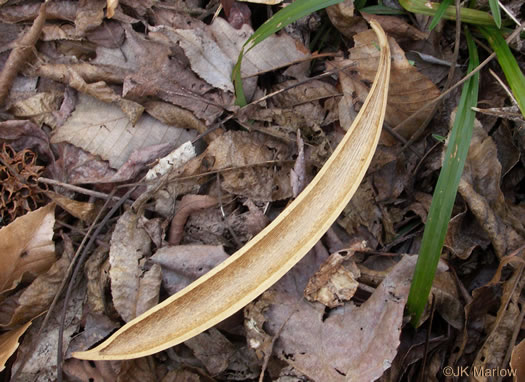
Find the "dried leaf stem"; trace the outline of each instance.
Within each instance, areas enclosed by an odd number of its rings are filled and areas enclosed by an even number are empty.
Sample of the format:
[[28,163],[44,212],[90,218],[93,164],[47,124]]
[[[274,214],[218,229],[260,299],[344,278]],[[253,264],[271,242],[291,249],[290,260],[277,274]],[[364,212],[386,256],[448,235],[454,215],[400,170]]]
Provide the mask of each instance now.
[[359,186],[373,157],[381,132],[386,107],[390,74],[390,50],[385,33],[377,22],[372,20],[371,24],[376,33],[381,53],[378,70],[374,82],[361,110],[334,152],[313,180],[297,198],[268,226],[243,247],[218,266],[179,292],[128,323],[103,343],[90,351],[73,353],[73,357],[81,359],[102,360],[130,359],[153,354],[185,341],[213,326],[239,310],[275,283],[299,261],[325,233],[347,204]]

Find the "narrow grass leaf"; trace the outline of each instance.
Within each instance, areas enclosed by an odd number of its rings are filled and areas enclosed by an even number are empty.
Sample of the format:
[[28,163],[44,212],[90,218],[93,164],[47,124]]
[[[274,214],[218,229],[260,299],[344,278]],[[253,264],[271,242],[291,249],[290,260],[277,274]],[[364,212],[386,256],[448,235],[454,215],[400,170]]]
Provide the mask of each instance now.
[[498,0],[489,0],[489,4],[492,15],[494,19],[495,25],[496,23],[497,28],[501,28],[501,13],[499,5]]
[[[464,85],[454,123],[451,131],[443,165],[437,182],[427,220],[417,263],[415,270],[407,303],[408,310],[412,317],[412,325],[417,326],[426,305],[440,256],[456,196],[457,190],[469,148],[476,113],[471,109],[477,104],[479,83],[479,73],[475,73]],[[470,60],[468,69],[470,73],[479,63],[477,49],[468,30],[466,30],[467,41]]]
[[342,0],[296,0],[296,1],[282,9],[258,28],[254,33],[244,44],[239,55],[238,60],[233,70],[232,75],[236,96],[236,104],[242,106],[246,105],[246,101],[242,85],[241,70],[241,64],[244,54],[269,36],[273,34],[297,20],[314,12],[332,5],[342,2]]
[[503,71],[522,114],[525,119],[525,78],[516,60],[502,34],[497,28],[482,27],[484,28],[479,28],[484,37],[485,37],[495,52],[499,63]]
[[[432,16],[436,14],[440,6],[439,3],[422,0],[399,0],[400,5],[408,11],[411,12]],[[461,21],[467,23],[488,26],[494,26],[495,24],[493,17],[489,13],[473,9],[461,7],[460,12]],[[445,10],[443,17],[449,20],[456,20],[456,10],[454,6],[448,6]]]
[[404,10],[400,9],[393,8],[382,5],[372,5],[374,6],[369,6],[361,9],[360,11],[370,14],[383,15],[405,15],[406,13]]
[[429,31],[432,31],[443,17],[448,7],[452,5],[452,0],[443,0],[440,4],[435,14],[434,15],[430,25],[429,26]]

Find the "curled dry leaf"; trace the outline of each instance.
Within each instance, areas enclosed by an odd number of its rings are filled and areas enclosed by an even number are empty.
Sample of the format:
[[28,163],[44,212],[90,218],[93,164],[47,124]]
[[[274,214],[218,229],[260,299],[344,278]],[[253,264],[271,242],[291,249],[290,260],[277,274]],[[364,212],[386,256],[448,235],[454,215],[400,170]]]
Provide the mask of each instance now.
[[111,291],[115,308],[125,321],[129,321],[153,305],[149,306],[153,294],[153,299],[158,298],[161,277],[160,272],[160,267],[156,266],[143,274],[141,259],[150,254],[151,239],[145,230],[139,226],[139,217],[130,211],[126,211],[119,219],[112,236],[109,258],[110,264]]
[[50,204],[35,211],[30,212],[23,216],[18,218],[13,222],[7,226],[0,229],[0,253],[2,253],[0,271],[0,294],[15,287],[25,274],[33,278],[39,274],[45,272],[55,261],[55,249],[53,239],[54,214],[55,204]]
[[[501,303],[498,310],[496,318],[493,324],[485,328],[488,334],[471,367],[481,370],[492,370],[497,368],[504,364],[505,358],[515,330],[520,314],[520,296],[525,284],[525,278],[523,278],[523,271],[524,267],[522,263],[514,272],[512,276],[504,283],[501,298]],[[490,379],[486,376],[482,376],[481,381],[489,381]]]
[[[429,101],[439,96],[440,92],[434,83],[422,74],[408,62],[403,51],[392,37],[388,39],[392,53],[392,74],[390,78],[390,86],[388,103],[385,121],[394,127],[419,109]],[[354,63],[361,79],[368,81],[373,81],[380,53],[377,47],[376,39],[372,31],[365,31],[354,36],[355,47],[350,50],[350,62]],[[427,116],[423,113],[396,132],[407,138],[415,131]],[[389,135],[383,133],[382,143],[391,143],[393,138]]]
[[501,165],[498,159],[496,146],[492,138],[485,131],[476,120],[467,158],[458,189],[481,226],[488,235],[497,254],[500,258],[517,248],[523,243],[525,230],[523,221],[516,216],[507,204],[500,188],[501,174]]
[[197,211],[215,206],[218,202],[216,198],[206,195],[185,195],[180,202],[178,206],[178,210],[172,220],[168,240],[169,244],[174,245],[179,244],[182,238],[186,221],[191,214]]
[[350,300],[357,290],[359,284],[357,280],[360,275],[359,267],[354,263],[351,258],[356,250],[363,250],[366,246],[366,242],[357,242],[352,245],[346,250],[342,250],[332,254],[321,266],[318,272],[308,281],[304,293],[306,299],[312,302],[317,301],[330,308],[344,305],[344,302]]
[[28,322],[20,327],[7,332],[0,335],[0,372],[5,369],[5,364],[9,358],[17,349],[19,345],[19,339],[25,332],[31,324],[31,322]]
[[18,40],[16,45],[11,52],[0,73],[0,105],[2,105],[6,99],[19,70],[23,68],[33,51],[34,46],[38,40],[43,26],[46,20],[46,13],[47,1],[39,6],[38,15],[34,21],[32,27]]
[[337,148],[317,175],[299,196],[268,226],[247,244],[221,264],[184,289],[126,325],[98,347],[86,352],[74,353],[75,357],[83,359],[126,359],[139,357],[157,352],[187,340],[225,319],[243,307],[271,286],[292,268],[315,244],[335,220],[357,189],[367,170],[378,142],[385,112],[390,72],[390,51],[385,34],[377,23],[371,22],[372,27],[378,35],[381,57],[376,76],[369,95],[358,116]]

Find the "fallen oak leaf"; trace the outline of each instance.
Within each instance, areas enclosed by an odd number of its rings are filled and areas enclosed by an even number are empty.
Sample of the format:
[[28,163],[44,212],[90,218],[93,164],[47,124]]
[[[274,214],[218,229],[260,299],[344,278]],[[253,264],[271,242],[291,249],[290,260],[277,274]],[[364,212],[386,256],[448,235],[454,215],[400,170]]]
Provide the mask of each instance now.
[[372,21],[371,26],[377,33],[381,56],[377,73],[369,94],[359,114],[341,142],[318,174],[299,196],[264,230],[228,259],[189,286],[130,322],[97,347],[89,351],[72,353],[74,357],[81,359],[102,360],[131,359],[155,353],[185,341],[218,323],[243,307],[271,286],[295,265],[315,244],[328,229],[354,194],[365,174],[377,146],[385,113],[390,72],[390,51],[386,36],[378,23]]

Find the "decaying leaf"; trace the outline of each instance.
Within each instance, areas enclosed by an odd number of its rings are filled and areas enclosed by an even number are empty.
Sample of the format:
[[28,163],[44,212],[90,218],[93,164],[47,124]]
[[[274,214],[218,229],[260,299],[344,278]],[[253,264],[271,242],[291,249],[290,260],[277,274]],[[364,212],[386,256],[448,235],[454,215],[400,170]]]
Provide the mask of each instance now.
[[[315,381],[372,381],[382,375],[396,355],[403,318],[403,312],[410,285],[410,278],[416,262],[416,256],[405,256],[388,274],[369,299],[359,307],[350,303],[336,310],[331,311],[328,317],[324,317],[324,306],[303,301],[301,290],[306,284],[308,275],[320,260],[310,255],[295,269],[287,275],[270,291],[271,304],[265,309],[266,325],[271,336],[279,332],[279,339],[274,346],[274,354]],[[278,329],[284,324],[283,330]]]
[[94,203],[84,202],[77,201],[61,195],[57,193],[51,191],[47,191],[46,195],[58,205],[62,208],[67,211],[72,215],[82,220],[87,222],[91,222],[95,217],[96,212]]
[[5,364],[9,358],[17,349],[19,345],[19,339],[25,332],[31,324],[31,322],[28,322],[20,327],[7,332],[0,335],[0,371],[3,371],[5,368]]
[[52,239],[53,235],[53,228],[55,220],[54,215],[55,204],[50,204],[35,211],[30,212],[23,216],[18,218],[13,222],[7,226],[0,229],[0,252],[2,255],[2,261],[0,275],[0,292],[4,292],[15,287],[24,275],[33,278],[39,274],[46,271],[56,261],[54,243]]
[[[392,53],[392,74],[390,78],[390,87],[387,110],[385,119],[391,126],[395,126],[411,115],[429,101],[439,96],[440,92],[433,83],[408,62],[403,51],[392,37],[388,39]],[[374,34],[369,31],[365,31],[354,36],[355,47],[350,50],[350,61],[356,65],[353,69],[357,70],[362,80],[373,81],[377,65],[377,60],[380,54]],[[423,113],[418,117],[404,126],[397,132],[406,138],[410,137],[426,117]],[[385,134],[382,138],[383,143],[392,142],[392,138]]]
[[127,211],[120,218],[112,235],[109,259],[110,265],[111,291],[115,308],[126,322],[131,320],[157,303],[161,278],[159,265],[155,265],[148,271],[144,272],[142,268],[143,258],[150,253],[151,240],[145,230],[139,226],[140,218],[131,211]]
[[363,250],[366,243],[359,242],[352,245],[346,250],[339,251],[330,255],[328,259],[322,264],[318,272],[310,278],[304,292],[305,298],[309,301],[314,302],[316,301],[330,308],[344,305],[345,301],[349,301],[353,296],[357,290],[359,284],[357,280],[360,275],[359,269],[352,260],[351,257],[356,250]]
[[525,375],[525,340],[523,340],[513,348],[510,364],[511,368],[517,371],[517,375],[521,376]]
[[59,106],[59,98],[57,93],[45,92],[41,92],[22,100],[17,101],[11,105],[10,110],[13,114],[15,116],[21,119],[30,119],[38,125],[45,123],[51,126],[55,126],[55,119],[53,112],[58,110]]
[[[43,330],[42,334],[38,336],[39,327],[36,325],[31,326],[27,332],[25,337],[18,350],[16,360],[12,367],[12,372],[17,374],[17,380],[24,381],[47,380],[56,380],[58,335],[60,323],[61,309],[56,309],[49,321],[47,328]],[[81,321],[82,311],[82,305],[85,295],[85,287],[74,288],[68,307],[64,324],[64,348],[67,348],[72,338],[78,330]],[[23,370],[19,370],[22,361],[29,352],[31,354],[24,366]],[[59,306],[63,306],[63,300],[58,301]]]
[[0,327],[11,327],[28,322],[47,310],[59,288],[66,273],[70,260],[66,254],[63,254],[61,258],[51,266],[47,272],[40,275],[26,288],[18,293],[9,297],[0,304]]
[[168,242],[172,245],[178,245],[182,239],[185,223],[189,216],[194,212],[204,209],[210,208],[218,204],[218,202],[216,198],[206,195],[185,195],[181,200],[177,207],[178,209],[172,220],[168,238]]
[[191,139],[194,135],[185,130],[165,125],[145,114],[134,127],[133,127],[120,108],[111,104],[104,103],[85,95],[81,94],[76,109],[66,123],[56,130],[52,138],[53,143],[66,141],[102,158],[109,161],[111,167],[118,169],[125,163],[133,151],[166,142],[170,142],[177,146]]
[[[267,201],[280,200],[291,196],[291,188],[289,177],[290,165],[285,163],[279,163],[277,168],[271,165],[264,164],[273,161],[283,161],[287,159],[288,147],[275,139],[271,139],[264,135],[239,131],[228,131],[212,141],[204,153],[187,163],[185,175],[190,175],[212,171],[220,171],[222,176],[221,187],[228,192],[249,197],[254,200]],[[243,168],[235,170],[238,166]]]
[[[231,77],[231,73],[244,43],[253,32],[252,28],[246,24],[240,29],[236,29],[225,20],[218,17],[207,29],[175,29],[174,34],[178,36],[178,42],[184,50],[191,64],[193,70],[210,84],[223,90],[234,91]],[[272,35],[248,52],[243,59],[242,76],[249,76],[261,72],[274,69],[307,57],[306,47],[301,47],[299,43],[285,33],[280,35]],[[279,51],[279,55],[268,55],[267,52],[272,50]]]
[[[504,283],[501,301],[494,324],[486,328],[489,332],[482,347],[478,352],[474,361],[472,367],[484,370],[491,370],[505,366],[504,362],[515,328],[517,320],[520,316],[519,299],[525,283],[525,278],[523,278],[523,271],[524,267],[522,263],[521,266],[517,267],[512,276]],[[480,378],[481,381],[489,381],[490,376],[485,375]]]
[[176,246],[166,246],[159,249],[150,259],[153,262],[160,265],[162,269],[163,285],[170,295],[179,291],[227,259],[228,257],[222,246],[200,245],[178,245]]
[[267,227],[247,244],[221,264],[190,285],[126,325],[98,347],[86,352],[74,353],[75,358],[88,359],[128,359],[155,353],[193,337],[233,314],[271,286],[292,268],[315,244],[328,229],[354,194],[365,174],[378,142],[386,107],[390,69],[390,51],[385,34],[377,23],[371,22],[372,27],[378,35],[381,57],[376,76],[369,95],[354,123],[325,165],[300,195]]
[[472,139],[462,176],[459,184],[458,191],[466,201],[469,207],[481,226],[488,235],[498,256],[502,257],[520,246],[523,242],[523,236],[525,229],[523,221],[516,217],[511,209],[507,204],[500,188],[501,170],[501,165],[498,159],[496,145],[477,121],[474,126]]

